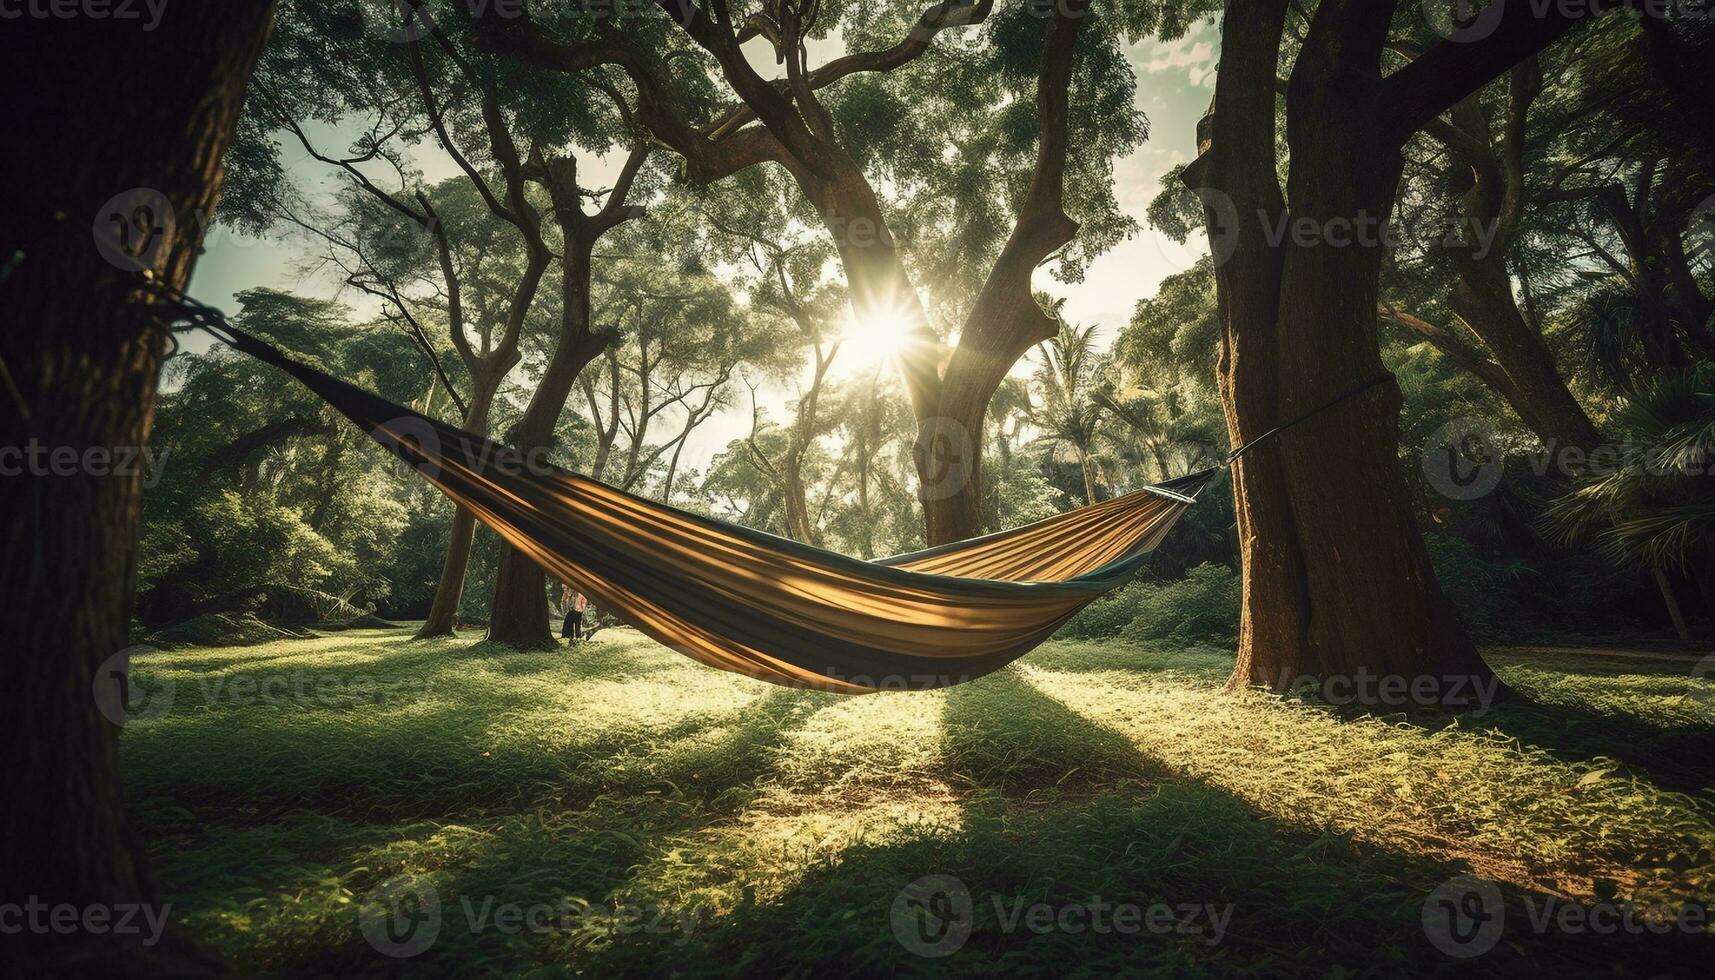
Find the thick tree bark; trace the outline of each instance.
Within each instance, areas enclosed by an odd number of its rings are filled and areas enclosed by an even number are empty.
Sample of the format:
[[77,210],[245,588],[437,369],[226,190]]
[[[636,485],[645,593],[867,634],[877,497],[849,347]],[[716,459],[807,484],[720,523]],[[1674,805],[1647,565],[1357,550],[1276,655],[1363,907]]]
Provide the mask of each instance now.
[[[1275,171],[1275,61],[1286,10],[1286,0],[1230,4],[1223,25],[1223,55],[1217,79],[1214,111],[1200,139],[1201,157],[1186,173],[1194,190],[1205,191],[1211,240],[1217,257],[1230,256],[1216,265],[1218,306],[1223,328],[1217,376],[1231,445],[1250,444],[1280,420],[1277,320],[1281,251],[1269,242],[1266,231],[1286,212]],[[1231,470],[1242,571],[1240,640],[1232,684],[1277,683],[1271,676],[1283,664],[1295,664],[1309,620],[1304,565],[1276,441],[1262,441],[1234,462]]]
[[[1234,1],[1227,10],[1210,144],[1189,179],[1224,193],[1235,207],[1211,208],[1211,238],[1217,254],[1231,253],[1217,271],[1224,336],[1220,383],[1233,442],[1245,443],[1284,420],[1318,409],[1318,414],[1247,451],[1235,466],[1235,495],[1244,564],[1241,645],[1231,684],[1291,689],[1308,677],[1357,685],[1364,678],[1397,678],[1412,686],[1409,696],[1457,707],[1475,703],[1496,684],[1440,592],[1415,522],[1397,452],[1400,393],[1392,384],[1351,394],[1383,376],[1375,328],[1382,236],[1347,241],[1354,223],[1390,215],[1402,165],[1399,146],[1380,131],[1379,77],[1366,79],[1387,27],[1387,9],[1329,0],[1319,11],[1287,90],[1290,181],[1284,210],[1275,177],[1275,71],[1285,0]],[[1308,240],[1267,241],[1282,213],[1313,232]]]
[[[216,203],[223,154],[233,132],[246,82],[267,34],[274,6],[265,0],[234,0],[219,5],[168,9],[156,30],[144,34],[129,20],[45,19],[0,30],[0,63],[9,95],[0,111],[4,131],[27,141],[27,167],[14,170],[0,189],[8,219],[0,234],[0,337],[4,340],[0,446],[46,446],[65,455],[146,444],[166,336],[142,289],[145,268],[167,286],[184,287],[200,247],[196,235]],[[0,876],[11,899],[82,905],[151,902],[147,881],[124,830],[117,765],[118,726],[97,709],[96,686],[117,683],[103,665],[127,645],[141,486],[140,475],[97,475],[94,463],[73,475],[26,475],[0,480],[0,590],[18,611],[0,622],[8,676],[0,702],[0,769],[7,783],[0,825]],[[10,962],[75,942],[84,968],[96,973],[143,952],[137,936],[45,936],[28,933],[5,937]],[[133,188],[152,190],[110,200]]]

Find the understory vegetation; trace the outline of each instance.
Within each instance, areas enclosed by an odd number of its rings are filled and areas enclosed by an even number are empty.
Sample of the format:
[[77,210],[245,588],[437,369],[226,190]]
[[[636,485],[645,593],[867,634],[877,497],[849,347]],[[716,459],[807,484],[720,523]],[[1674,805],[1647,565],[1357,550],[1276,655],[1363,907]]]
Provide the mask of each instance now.
[[[1313,959],[1338,975],[1461,972],[1604,977],[1621,964],[1654,973],[1708,961],[1708,936],[1539,932],[1531,922],[1556,903],[1635,902],[1657,911],[1705,903],[1715,894],[1715,801],[1707,790],[1715,735],[1715,685],[1680,660],[1580,655],[1516,648],[1490,653],[1505,680],[1524,696],[1472,716],[1352,715],[1302,699],[1221,690],[1233,658],[1219,648],[1133,641],[1129,621],[1110,640],[1056,640],[1011,669],[945,692],[846,697],[776,688],[700,667],[624,629],[563,651],[526,655],[467,640],[407,643],[408,631],[361,631],[240,648],[193,648],[143,655],[134,664],[134,719],[121,741],[130,814],[161,879],[174,923],[246,972],[363,974],[388,967],[359,926],[401,880],[420,891],[410,924],[427,921],[422,895],[439,904],[432,941],[408,962],[422,975],[714,972],[808,975],[834,961],[855,972],[1291,974]],[[1464,873],[1498,882],[1507,906],[1503,941],[1475,962],[1447,958],[1426,938],[1422,909],[1434,888]],[[950,959],[919,957],[896,910],[903,889],[929,875],[953,875],[971,895],[975,930]],[[1032,931],[1017,910],[1094,904],[1189,907],[1159,932]],[[1202,602],[1227,602],[1228,578],[1204,568],[1186,578]],[[1089,613],[1144,610],[1161,596],[1136,588]]]

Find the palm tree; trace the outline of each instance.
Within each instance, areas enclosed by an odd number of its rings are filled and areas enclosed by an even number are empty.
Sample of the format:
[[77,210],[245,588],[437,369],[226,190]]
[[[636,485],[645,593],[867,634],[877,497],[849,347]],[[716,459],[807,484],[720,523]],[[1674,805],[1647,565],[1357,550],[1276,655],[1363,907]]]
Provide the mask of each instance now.
[[1572,326],[1587,338],[1591,360],[1618,389],[1629,396],[1637,394],[1637,379],[1657,373],[1685,371],[1694,359],[1715,353],[1710,347],[1710,331],[1715,324],[1700,324],[1687,312],[1652,299],[1618,276],[1602,280],[1573,309]]
[[1077,457],[1088,503],[1096,503],[1096,495],[1092,459],[1105,410],[1097,399],[1106,367],[1105,359],[1095,346],[1095,326],[1075,327],[1062,320],[1058,335],[1038,347],[1039,359],[1032,376],[1032,385],[1040,397],[1040,402],[1030,406],[1027,416],[1040,433],[1036,441],[1054,447],[1071,450]]
[[1176,385],[1161,391],[1135,388],[1122,392],[1108,386],[1098,390],[1094,396],[1113,419],[1125,427],[1124,438],[1148,453],[1155,466],[1155,480],[1164,481],[1182,475],[1188,470],[1207,465],[1224,436],[1204,413],[1195,413],[1186,392]]
[[1545,519],[1552,534],[1566,544],[1593,538],[1600,552],[1612,561],[1649,568],[1682,637],[1687,633],[1668,579],[1669,571],[1702,563],[1693,576],[1706,603],[1715,608],[1715,581],[1707,566],[1715,556],[1715,487],[1706,474],[1715,456],[1715,364],[1704,362],[1641,385],[1614,415],[1614,428],[1625,438],[1625,448],[1607,466],[1594,459],[1585,473],[1576,476],[1574,488],[1550,505]]

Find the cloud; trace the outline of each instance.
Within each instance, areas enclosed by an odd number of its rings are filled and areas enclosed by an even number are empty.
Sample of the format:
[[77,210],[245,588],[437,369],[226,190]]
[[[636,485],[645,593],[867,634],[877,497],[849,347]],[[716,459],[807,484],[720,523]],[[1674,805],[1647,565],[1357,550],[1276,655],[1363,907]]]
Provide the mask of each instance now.
[[1217,65],[1216,51],[1210,28],[1205,25],[1176,42],[1145,42],[1133,48],[1133,64],[1139,75],[1182,75],[1187,83],[1194,87],[1205,87],[1211,84]]

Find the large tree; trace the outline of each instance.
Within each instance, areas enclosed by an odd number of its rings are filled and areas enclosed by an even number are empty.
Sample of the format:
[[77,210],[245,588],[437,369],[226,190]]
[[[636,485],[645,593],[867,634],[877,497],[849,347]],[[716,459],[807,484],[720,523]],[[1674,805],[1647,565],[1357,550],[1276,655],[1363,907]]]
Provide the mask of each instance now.
[[[224,150],[232,136],[249,75],[270,27],[273,5],[265,0],[236,0],[215,5],[167,8],[151,33],[124,19],[41,19],[0,30],[0,76],[10,94],[0,109],[5,131],[29,144],[0,191],[8,218],[0,234],[0,307],[3,311],[0,445],[45,447],[86,461],[147,444],[161,359],[167,347],[163,300],[146,288],[145,273],[161,286],[181,289],[192,274],[204,221],[216,205]],[[7,804],[0,819],[0,875],[10,895],[81,906],[148,901],[150,890],[123,828],[117,767],[117,722],[99,713],[93,690],[116,691],[111,659],[126,647],[142,474],[115,474],[87,462],[72,475],[41,473],[0,480],[0,588],[19,611],[0,626],[10,674],[0,704],[0,769],[5,772]],[[7,936],[11,960],[65,936]],[[79,935],[85,957],[98,958],[99,940]]]
[[[1566,383],[1547,342],[1527,316],[1515,294],[1515,252],[1534,202],[1530,169],[1537,146],[1530,143],[1533,112],[1545,87],[1541,59],[1532,56],[1512,68],[1504,81],[1466,96],[1445,115],[1428,121],[1423,130],[1440,152],[1441,166],[1429,168],[1428,177],[1458,196],[1452,232],[1430,235],[1427,247],[1446,254],[1452,267],[1447,304],[1474,343],[1447,328],[1384,300],[1381,313],[1421,336],[1500,393],[1524,423],[1549,446],[1593,449],[1599,438],[1595,425]],[[1421,51],[1407,43],[1395,43],[1392,49],[1413,60]]]
[[[535,65],[578,74],[611,65],[623,70],[638,93],[640,119],[660,142],[684,159],[687,180],[706,184],[766,162],[784,167],[833,239],[858,322],[903,321],[916,340],[903,353],[901,365],[916,416],[919,486],[929,541],[937,544],[971,535],[980,528],[981,435],[987,402],[1012,365],[1035,344],[1056,335],[1056,324],[1033,299],[1032,276],[1052,256],[1071,269],[1132,227],[1112,202],[1111,161],[1142,139],[1141,121],[1130,105],[1131,75],[1118,44],[1120,37],[1181,32],[1192,5],[1128,5],[1098,12],[1083,0],[1010,6],[991,18],[993,1],[937,3],[906,24],[890,9],[840,8],[839,30],[851,52],[812,68],[809,44],[835,29],[818,4],[784,0],[738,6],[659,0],[668,16],[619,26],[605,18],[573,18],[550,29],[526,17],[486,17],[478,28],[490,44]],[[932,212],[949,217],[959,230],[914,276],[897,219],[878,190],[878,172],[906,187],[930,171],[944,174]],[[943,50],[934,84],[918,84],[902,99],[885,82],[934,48],[938,34],[987,21],[986,44]],[[959,282],[957,345],[947,352],[919,287],[938,272]],[[743,48],[761,38],[785,72],[781,80],[762,77]],[[940,132],[920,127],[916,115],[937,110]],[[866,47],[886,31],[905,33],[890,46]]]
[[[473,76],[434,73],[421,31],[401,29],[399,39],[375,30],[388,22],[363,19],[355,9],[293,3],[284,8],[281,30],[259,65],[256,98],[235,157],[248,163],[226,216],[258,231],[283,223],[309,233],[344,270],[343,282],[382,300],[438,361],[440,354],[420,320],[426,306],[441,320],[470,385],[463,398],[453,392],[463,429],[484,435],[504,380],[520,364],[522,331],[552,258],[539,209],[527,192],[531,182],[496,85]],[[475,516],[461,506],[454,514],[439,586],[419,638],[451,635],[457,622],[475,530]],[[274,145],[276,130],[346,182],[338,216],[317,213],[300,199]],[[456,164],[460,177],[433,184],[411,162],[411,145],[427,136]],[[364,121],[348,153],[335,155],[311,139],[309,123],[349,125]],[[456,57],[441,51],[437,67]]]
[[[504,436],[523,453],[548,447],[579,374],[608,343],[591,321],[589,298],[595,246],[605,234],[644,211],[633,199],[648,196],[647,152],[625,96],[598,72],[573,78],[525,78],[516,65],[474,49],[455,21],[443,27],[422,0],[376,5],[290,4],[281,42],[271,46],[264,65],[264,109],[250,153],[262,186],[283,181],[283,167],[270,159],[267,129],[282,126],[317,160],[339,169],[350,185],[412,225],[439,265],[435,304],[472,386],[463,410],[465,428],[484,433],[503,381],[524,361],[523,333],[542,286],[559,286],[551,304],[557,313],[521,418]],[[509,547],[502,553],[489,620],[489,638],[523,648],[552,644],[541,570]],[[455,515],[437,596],[419,637],[450,635],[456,623],[474,531],[474,517],[462,508]],[[486,208],[486,214],[441,213],[425,190],[411,147],[429,139]],[[471,238],[496,221],[511,228],[524,257],[514,275],[482,276],[483,249],[471,260]],[[305,131],[305,120],[349,124],[352,119],[371,120],[346,156],[319,151]],[[421,335],[405,295],[367,263],[353,284],[376,293]],[[601,187],[587,175],[588,163],[612,151],[623,159],[609,186]],[[294,221],[348,252],[353,242],[330,237],[314,220]],[[287,194],[256,194],[273,218]],[[504,304],[484,304],[484,291],[505,294]],[[485,316],[484,305],[499,306],[498,317]]]
[[[1375,0],[1323,0],[1310,12],[1282,0],[1230,0],[1224,16],[1214,109],[1206,124],[1201,155],[1185,178],[1207,197],[1222,320],[1221,386],[1231,442],[1243,446],[1284,422],[1315,411],[1307,420],[1257,444],[1238,460],[1233,470],[1244,571],[1241,642],[1233,683],[1290,686],[1302,675],[1370,675],[1441,678],[1430,689],[1444,703],[1471,703],[1475,686],[1493,679],[1436,583],[1398,459],[1399,389],[1388,381],[1379,355],[1376,309],[1385,238],[1375,223],[1393,213],[1407,139],[1570,30],[1589,11],[1551,8],[1537,16],[1528,0],[1498,0],[1471,34],[1434,45],[1401,66],[1390,63],[1387,49],[1397,4]],[[1289,9],[1308,22],[1284,87],[1277,81]],[[1277,153],[1277,99],[1284,98],[1287,183],[1282,188]]]

